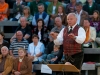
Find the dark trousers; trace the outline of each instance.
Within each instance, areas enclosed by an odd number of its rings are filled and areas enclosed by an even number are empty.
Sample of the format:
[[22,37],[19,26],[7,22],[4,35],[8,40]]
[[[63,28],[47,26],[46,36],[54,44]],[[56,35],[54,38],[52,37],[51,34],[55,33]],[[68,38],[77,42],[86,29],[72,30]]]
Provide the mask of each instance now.
[[[73,65],[78,69],[81,70],[82,62],[83,62],[84,54],[83,52],[79,52],[81,53],[77,53],[73,55],[69,56],[65,55],[65,58],[66,62],[69,62]],[[81,75],[81,73],[73,72],[69,73],[71,72],[67,72],[66,75]]]

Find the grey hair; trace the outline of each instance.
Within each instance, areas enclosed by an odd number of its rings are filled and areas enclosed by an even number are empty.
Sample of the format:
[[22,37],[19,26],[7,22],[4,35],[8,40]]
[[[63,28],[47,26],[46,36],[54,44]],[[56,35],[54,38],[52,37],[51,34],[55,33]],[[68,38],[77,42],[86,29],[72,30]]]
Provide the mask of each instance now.
[[44,4],[42,3],[40,3],[36,6],[42,6],[44,9]]
[[5,48],[7,50],[9,50],[8,47],[4,46],[1,48],[1,50]]
[[62,22],[62,21],[61,17],[56,17],[55,20],[58,19]]
[[24,18],[27,22],[27,18],[23,16],[24,17],[20,17],[20,20]]
[[70,15],[73,15],[76,19],[77,17],[78,16],[74,13],[70,13],[67,15],[67,19]]

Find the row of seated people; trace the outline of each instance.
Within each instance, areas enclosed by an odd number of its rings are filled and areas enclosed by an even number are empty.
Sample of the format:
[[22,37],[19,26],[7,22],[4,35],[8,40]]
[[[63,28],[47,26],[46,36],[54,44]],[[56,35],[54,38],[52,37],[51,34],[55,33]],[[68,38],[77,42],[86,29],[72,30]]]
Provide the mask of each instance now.
[[[63,50],[61,49],[61,50],[59,50],[60,49],[59,46],[56,46],[54,45],[52,46],[52,49],[48,50],[48,48],[45,51],[43,43],[40,42],[39,40],[39,37],[37,35],[34,35],[32,36],[32,43],[29,44],[27,40],[23,39],[28,36],[28,35],[25,36],[23,37],[23,33],[21,31],[17,31],[14,38],[13,37],[9,49],[10,50],[10,55],[14,56],[14,57],[18,56],[18,49],[19,47],[23,47],[24,49],[26,49],[29,54],[30,57],[33,58],[34,57],[34,61],[36,61],[36,62],[34,62],[34,65],[35,63],[39,63],[39,62],[37,62],[37,58],[40,61],[44,60],[45,61],[45,60],[53,61],[49,63],[55,63],[55,61],[58,63],[58,61],[56,61],[57,60],[59,59],[59,56],[61,56],[60,59],[60,60],[63,54]],[[88,31],[86,32],[86,40],[85,41],[87,41],[87,39],[89,39],[89,42],[88,43],[91,41],[91,42],[93,42],[93,39],[92,38],[96,36],[96,34],[93,33],[96,33],[96,31],[95,28],[92,27],[90,27],[90,23],[89,23],[89,20],[87,19],[84,20],[84,29]],[[60,17],[55,18],[55,21],[57,21],[57,23],[62,25],[62,22]],[[44,52],[47,50],[47,51],[55,50],[51,54],[49,53],[49,55],[48,54],[44,54]],[[24,24],[26,21],[25,17],[23,17],[21,19],[23,24]],[[52,43],[48,45],[47,47],[51,48],[50,46],[51,46],[51,44],[54,44]],[[90,28],[92,29],[93,32],[90,34]],[[33,56],[33,57],[31,57],[33,54],[37,54],[35,55],[36,57]],[[3,36],[1,36],[2,37],[2,41],[1,42],[3,41]],[[23,22],[23,20],[25,21]],[[55,48],[53,49],[53,47]],[[56,36],[57,36],[58,34]],[[92,45],[90,44],[90,45]],[[36,50],[36,49],[38,49]],[[60,52],[60,51],[62,51]],[[38,53],[38,52],[40,52]],[[31,54],[31,53],[33,53]],[[53,56],[55,56],[53,57]],[[46,57],[48,57],[46,58]],[[26,24],[25,24],[26,25]],[[91,37],[92,36],[92,37]],[[84,42],[85,43],[85,42]],[[62,53],[62,54],[61,53]],[[51,57],[52,57],[52,58]],[[48,59],[47,59],[48,58]]]
[[[12,19],[9,19],[13,21],[18,21],[20,17],[20,16],[24,16],[27,18],[28,22],[29,25],[31,21],[32,23],[33,24],[31,25],[36,26],[36,21],[40,18],[42,18],[44,20],[45,26],[52,25],[55,23],[52,24],[52,20],[54,20],[55,16],[60,16],[63,20],[64,26],[65,24],[65,15],[71,12],[74,12],[78,15],[76,16],[80,16],[82,7],[82,4],[81,7],[80,11],[79,8],[78,10],[79,5],[77,5],[77,1],[75,0],[71,0],[71,2],[64,8],[62,4],[63,3],[61,3],[57,0],[54,1],[49,4],[48,7],[40,0],[38,0],[31,2],[29,6],[28,7],[24,7],[26,6],[24,2],[21,0],[16,0],[16,1],[13,6],[13,11],[14,15]],[[87,12],[88,13],[90,17],[92,17],[94,10],[99,10],[99,6],[94,2],[92,1],[94,0],[89,1],[91,0],[88,0],[88,4],[87,2],[83,7],[83,10]],[[4,0],[1,2],[1,6],[4,8],[1,8],[1,21],[6,19],[7,19],[7,16],[8,4],[5,3]],[[48,25],[49,20],[50,18],[50,22]],[[80,22],[79,24],[81,25]],[[5,16],[5,19],[4,18]]]
[[[100,22],[99,16],[99,12],[98,10],[97,12],[98,8],[95,12],[94,9],[92,13],[94,14],[90,14],[89,14],[82,9],[82,4],[83,3],[79,2],[75,4],[75,8],[76,12],[75,12],[77,16],[78,20],[77,23],[81,26],[83,26],[84,19],[87,18],[91,17],[91,23],[90,21],[91,25],[91,26],[95,27],[97,32],[97,36],[100,37],[98,36],[100,29],[99,25],[100,26],[99,20]],[[53,31],[51,29],[55,26],[57,26],[55,22],[55,17],[57,16],[61,17],[62,21],[62,25],[65,25],[66,27],[67,23],[66,18],[67,16],[64,11],[64,10],[63,6],[58,6],[57,12],[59,12],[52,17],[50,17],[51,21],[50,19],[51,22],[48,24],[49,19],[47,14],[47,18],[46,16],[46,12],[43,16],[42,14],[42,17],[45,17],[41,19],[43,19],[44,23],[43,26],[44,24],[44,30],[46,30],[46,34],[47,33],[51,31],[49,30]],[[30,17],[30,12],[31,12],[29,7],[25,6],[23,10],[24,15],[23,16],[27,18],[27,24],[30,25],[32,21],[33,28],[32,29],[34,34],[34,30],[36,29],[36,32],[39,34],[37,31],[37,28],[36,27],[38,26],[38,22],[39,16],[41,17],[41,14],[40,16],[39,13],[43,13],[44,11],[44,5],[43,4],[39,4],[38,7],[38,11],[40,12],[35,15],[34,16],[32,19],[32,14]],[[60,28],[57,28],[59,31],[61,27],[58,27]],[[14,28],[11,29],[16,30]],[[41,35],[43,35],[42,32]],[[13,19],[15,20],[14,17]],[[19,22],[20,24],[20,19]],[[15,7],[14,9],[16,9]],[[92,17],[90,16],[92,15]],[[39,29],[41,29],[40,27]],[[50,30],[48,29],[50,28]]]
[[[31,27],[25,27],[29,25],[24,24],[26,23],[26,21],[25,17],[23,17],[19,20],[22,22],[20,28],[16,31],[15,35],[11,38],[10,47],[9,46],[9,43],[5,41],[4,42],[3,36],[4,38],[4,34],[2,32],[0,33],[1,39],[0,37],[0,42],[1,46],[0,44],[1,47],[5,45],[6,46],[10,48],[8,49],[10,49],[10,53],[13,57],[13,55],[15,56],[17,55],[17,51],[19,47],[24,47],[27,51],[28,49],[31,54],[30,50],[32,50],[33,53],[34,51],[34,50],[38,48],[40,49],[39,52],[41,52],[37,55],[39,56],[43,55],[41,54],[45,52],[46,54],[50,54],[52,52],[54,44],[52,37],[50,35],[51,42],[47,43],[42,42],[44,41],[46,39],[42,40],[44,39],[41,39],[41,35],[37,33],[37,39],[34,39],[34,36],[32,36],[32,41],[33,43],[32,44],[28,44],[30,43],[25,39],[28,39],[31,35],[31,29],[26,29]],[[90,26],[90,23],[88,19],[86,19],[85,18],[84,23],[83,25],[86,32],[86,38],[84,44],[83,42],[83,47],[90,48],[94,47],[94,43],[96,38],[96,30],[95,28]],[[57,30],[57,27],[54,27],[51,32],[53,32],[57,33],[56,36],[57,36],[61,29],[63,29],[64,27],[63,25],[62,27],[62,22],[60,17],[56,17],[55,20],[56,24],[58,25],[58,29],[60,29],[60,30]],[[41,46],[39,47],[35,48],[33,42],[34,43],[35,41],[36,43],[41,42],[40,44],[35,44]],[[62,50],[61,48],[61,50],[62,52],[60,52],[61,53],[57,55],[60,55],[60,59],[61,58],[63,54],[62,53],[63,52]],[[45,54],[44,56],[44,61],[45,59]],[[24,29],[21,28],[26,28]],[[42,61],[41,58],[40,60]],[[40,25],[42,25],[41,23]],[[60,26],[61,28],[59,28]],[[46,50],[45,48],[46,46]]]
[[[17,31],[16,33],[16,37],[10,45],[9,49],[5,46],[8,46],[9,45],[7,41],[3,40],[3,36],[2,35],[3,35],[1,32],[0,36],[1,36],[0,41],[1,43],[1,39],[2,37],[3,45],[1,47],[0,62],[0,74],[3,75],[9,75],[7,74],[11,73],[11,75],[32,75],[32,71],[33,71],[35,75],[36,75],[37,72],[38,71],[34,70],[34,66],[32,70],[32,64],[59,64],[57,63],[64,64],[66,62],[64,57],[63,54],[63,49],[62,45],[54,45],[54,42],[53,41],[48,44],[46,48],[45,47],[43,43],[39,41],[39,39],[38,35],[34,34],[32,37],[32,40],[33,42],[29,44],[27,40],[23,38],[23,33],[21,31]],[[54,32],[56,35],[57,36],[59,32],[55,31],[57,32]],[[85,23],[88,23],[88,20],[85,20]],[[69,62],[68,64],[70,64]]]
[[[60,46],[56,45],[55,46],[53,42],[52,41],[49,45],[48,43],[48,49],[45,49],[45,47],[43,43],[39,41],[39,37],[38,36],[34,34],[32,37],[32,40],[33,42],[29,44],[28,41],[23,38],[23,35],[21,31],[17,31],[16,34],[16,39],[14,39],[9,48],[10,49],[8,50],[8,48],[6,46],[7,46],[9,45],[7,41],[3,40],[5,44],[3,45],[5,45],[4,47],[2,44],[1,49],[1,53],[0,57],[1,56],[0,60],[1,58],[0,67],[1,68],[0,71],[1,75],[8,75],[9,71],[10,73],[12,69],[12,74],[10,75],[31,75],[32,69],[32,62],[33,64],[46,63],[44,64],[49,63],[54,63],[52,64],[56,63],[55,64],[59,62],[61,59],[63,55],[63,51],[61,46],[61,49]],[[26,56],[25,58],[26,53],[27,51],[27,56],[31,59],[29,60]],[[15,59],[13,60],[12,61],[12,56]],[[8,51],[9,52],[10,56],[8,55]],[[6,60],[6,56],[7,58],[9,60]],[[6,67],[4,70],[5,65]],[[57,34],[59,33],[57,32],[56,32]],[[2,36],[1,36],[2,38],[4,37]],[[5,69],[8,68],[10,69]],[[17,57],[19,58],[16,58]],[[34,71],[34,68],[33,69]]]

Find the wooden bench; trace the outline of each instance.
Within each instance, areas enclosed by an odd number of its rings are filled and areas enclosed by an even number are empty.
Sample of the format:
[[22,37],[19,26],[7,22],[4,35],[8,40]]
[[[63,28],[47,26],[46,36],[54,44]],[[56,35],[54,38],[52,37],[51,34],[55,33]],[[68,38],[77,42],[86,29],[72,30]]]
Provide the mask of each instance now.
[[[100,54],[100,48],[84,48],[84,54]],[[100,75],[100,71],[99,73],[100,69],[100,64],[98,63],[96,63],[95,66],[97,69],[97,75]],[[88,75],[88,70],[91,70],[92,65],[89,69],[88,67],[88,69],[83,66],[82,65],[82,70],[86,70],[85,71],[85,75]],[[90,64],[86,64],[87,67],[91,65]],[[92,70],[94,70],[93,68]],[[94,65],[93,64],[93,66],[94,66]],[[83,69],[83,68],[84,68],[85,69]]]
[[[4,32],[4,26],[18,26],[19,25],[17,21],[4,21],[0,22],[0,31]],[[15,34],[13,33],[3,33],[5,34],[5,38],[10,38]]]

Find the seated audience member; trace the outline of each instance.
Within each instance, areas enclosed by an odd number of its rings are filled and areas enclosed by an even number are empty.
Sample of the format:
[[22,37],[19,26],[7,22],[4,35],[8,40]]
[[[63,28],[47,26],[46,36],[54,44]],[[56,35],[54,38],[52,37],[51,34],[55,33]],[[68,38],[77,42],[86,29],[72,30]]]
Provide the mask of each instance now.
[[62,20],[62,24],[65,25],[66,25],[66,21],[65,23],[67,15],[65,13],[64,8],[61,4],[59,7],[58,5],[57,14],[54,16],[58,17],[59,16]]
[[[31,29],[29,25],[27,25],[27,21],[26,17],[21,17],[20,20],[20,24],[17,28],[15,32],[20,31],[22,31],[23,35],[24,36],[22,37],[30,42],[31,33],[32,33]],[[16,33],[11,39],[12,42],[13,38],[17,37],[16,36]]]
[[[65,26],[62,25],[62,21],[60,17],[56,17],[55,20],[55,26],[56,27],[52,28],[50,32],[59,31],[60,32]],[[50,41],[52,41],[52,39],[53,38],[49,37]]]
[[9,55],[9,51],[7,47],[5,46],[4,45],[1,49],[0,62],[0,75],[9,75],[11,71],[13,68],[13,58]]
[[33,34],[34,34],[38,35],[39,39],[39,41],[43,42],[45,46],[46,44],[47,46],[48,40],[48,34],[47,27],[44,26],[44,22],[43,19],[38,19],[37,21],[37,25],[33,30]]
[[49,26],[51,30],[54,24],[55,13],[56,15],[57,13],[58,6],[62,5],[61,2],[58,1],[58,0],[54,0],[48,5],[47,12],[50,16],[50,21]]
[[32,75],[32,60],[30,58],[26,57],[26,50],[23,48],[19,48],[18,51],[18,57],[14,59],[14,61],[12,73],[11,75]]
[[90,22],[92,27],[94,27],[96,29],[97,37],[100,37],[100,15],[98,10],[95,10],[93,14],[93,17],[91,18],[91,22]]
[[53,2],[52,2],[48,5],[47,12],[47,13],[53,18],[56,13],[57,15],[57,10],[59,5],[63,5],[57,0],[53,0]]
[[95,28],[90,26],[90,22],[87,18],[86,20],[85,18],[83,26],[86,32],[86,38],[84,42],[83,47],[88,48],[94,48],[95,46],[94,41],[95,43],[96,35],[96,29]]
[[53,64],[54,64],[58,57],[56,56],[58,55],[60,50],[59,51],[60,47],[59,45],[54,45],[53,51],[49,54],[47,56],[47,61],[48,59],[50,63]]
[[[33,64],[40,64],[38,63],[42,61],[42,55],[44,54],[44,50],[45,50],[44,44],[39,41],[39,37],[35,34],[32,36],[32,40],[33,42],[29,44],[28,51],[28,56],[33,60]],[[34,74],[38,73],[35,71],[34,71],[33,70]]]
[[83,10],[87,12],[88,12],[89,16],[92,17],[93,16],[93,12],[96,10],[99,10],[99,8],[98,4],[93,1],[95,0],[87,0],[87,3],[83,6]]
[[2,32],[0,32],[0,55],[1,53],[1,48],[2,46],[6,46],[9,47],[9,42],[5,40],[4,39],[4,33]]
[[16,35],[15,39],[14,37],[12,42],[11,42],[9,50],[10,50],[10,55],[14,57],[17,57],[18,55],[18,50],[20,47],[26,49],[24,50],[28,50],[28,46],[29,44],[27,40],[25,38],[24,40],[23,33],[21,31],[17,31],[15,35]]
[[[29,44],[28,51],[29,56],[30,56],[34,58],[33,62],[36,61],[41,61],[42,59],[42,55],[44,54],[44,50],[45,50],[44,44],[39,41],[39,37],[35,34],[32,36],[32,40],[33,42]],[[35,59],[36,59],[36,60],[35,61]]]
[[[30,8],[27,6],[26,5],[23,9],[23,15],[20,17],[26,17],[27,21],[27,24],[30,25],[32,24],[32,21],[33,17],[30,13]],[[20,18],[18,22],[20,23]]]
[[45,12],[44,13],[44,9],[45,9],[43,4],[38,4],[38,10],[39,12],[35,14],[32,21],[32,25],[34,26],[38,25],[36,23],[38,19],[43,19],[46,27],[47,27],[49,19],[49,15]]
[[16,0],[16,1],[13,6],[13,9],[14,17],[10,20],[14,21],[18,21],[20,17],[22,14],[23,6],[24,8],[25,4],[22,0]]
[[82,3],[81,2],[77,2],[75,6],[76,6],[76,10],[77,20],[78,18],[77,23],[78,25],[83,26],[83,23],[85,18],[89,18],[89,17],[88,13],[83,10],[82,7]]
[[33,0],[30,4],[29,8],[30,6],[31,15],[33,15],[34,16],[37,12],[38,14],[38,6],[37,5],[41,3],[44,5],[45,11],[46,12],[47,7],[45,3],[41,0]]
[[[54,49],[54,41],[51,41],[51,43],[50,41],[46,47],[45,54],[44,53],[43,58],[46,62],[46,57],[49,53],[50,55]],[[55,60],[54,58],[53,61],[54,59],[54,63],[58,63],[61,59],[63,55],[63,46],[61,45],[59,49],[58,55],[57,53]],[[58,36],[59,32],[57,31],[52,32],[56,34],[56,36]]]
[[66,14],[68,14],[72,12],[75,12],[76,10],[75,6],[76,4],[76,0],[70,0],[70,3],[66,6],[65,11],[66,9]]
[[9,7],[8,3],[5,2],[5,0],[0,0],[0,21],[4,21],[8,19],[8,11]]

